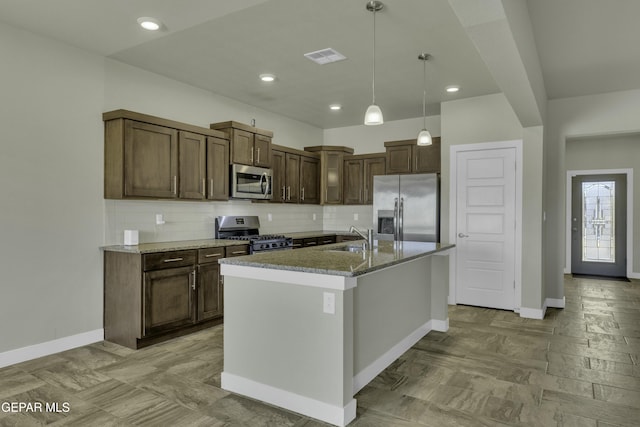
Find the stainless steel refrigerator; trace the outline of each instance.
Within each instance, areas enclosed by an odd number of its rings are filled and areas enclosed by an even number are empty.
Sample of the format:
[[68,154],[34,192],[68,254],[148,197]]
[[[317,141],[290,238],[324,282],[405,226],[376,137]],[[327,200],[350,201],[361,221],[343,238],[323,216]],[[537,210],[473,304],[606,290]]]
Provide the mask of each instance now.
[[375,238],[382,240],[439,242],[439,178],[437,174],[411,174],[407,175],[394,175],[374,176],[374,183],[373,209]]

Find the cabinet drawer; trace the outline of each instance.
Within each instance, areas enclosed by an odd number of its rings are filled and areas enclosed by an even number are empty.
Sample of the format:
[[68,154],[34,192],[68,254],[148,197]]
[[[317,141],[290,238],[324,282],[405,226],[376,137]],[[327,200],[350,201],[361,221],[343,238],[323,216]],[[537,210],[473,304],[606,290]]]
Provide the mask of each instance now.
[[226,257],[232,257],[237,256],[248,255],[249,253],[249,245],[235,245],[233,246],[227,246],[226,249]]
[[307,238],[303,239],[303,247],[316,246],[318,243],[318,239],[315,237],[311,238]]
[[147,254],[143,255],[143,267],[144,271],[195,265],[196,261],[196,250],[188,250],[186,251],[179,251],[163,252]]
[[198,249],[198,264],[217,262],[218,259],[225,257],[225,247],[215,247],[213,248]]
[[318,244],[323,245],[329,244],[336,243],[336,236],[334,235],[332,236],[323,236],[318,238]]

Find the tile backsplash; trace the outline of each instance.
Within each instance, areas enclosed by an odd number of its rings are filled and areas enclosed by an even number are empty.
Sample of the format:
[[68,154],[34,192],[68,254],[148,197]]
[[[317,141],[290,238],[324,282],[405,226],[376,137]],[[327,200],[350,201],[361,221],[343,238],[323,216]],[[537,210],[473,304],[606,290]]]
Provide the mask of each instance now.
[[[144,243],[213,238],[215,217],[222,215],[257,215],[260,219],[260,230],[261,234],[304,231],[327,230],[346,230],[352,225],[364,229],[372,227],[373,218],[371,205],[359,206],[329,206],[286,204],[252,203],[248,201],[234,200],[226,202],[192,202],[105,200],[105,245],[123,244],[125,229],[139,230],[139,242]],[[156,224],[156,217],[159,213],[163,216],[164,224]]]

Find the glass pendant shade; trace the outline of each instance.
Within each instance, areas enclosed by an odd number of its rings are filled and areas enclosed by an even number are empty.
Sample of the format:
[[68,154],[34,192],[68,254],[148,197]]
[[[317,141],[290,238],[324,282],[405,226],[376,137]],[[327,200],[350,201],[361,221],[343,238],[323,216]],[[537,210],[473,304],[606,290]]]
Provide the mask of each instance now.
[[383,116],[380,108],[376,104],[372,104],[367,108],[364,119],[364,125],[379,125],[384,123]]
[[425,129],[422,129],[419,134],[417,140],[417,145],[423,146],[427,146],[432,144],[432,139],[431,135],[429,131]]

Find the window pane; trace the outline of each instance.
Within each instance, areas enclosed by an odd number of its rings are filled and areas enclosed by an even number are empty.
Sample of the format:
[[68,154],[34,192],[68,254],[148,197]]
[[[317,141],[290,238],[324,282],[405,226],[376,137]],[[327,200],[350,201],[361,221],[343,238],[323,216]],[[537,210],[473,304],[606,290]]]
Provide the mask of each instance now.
[[587,182],[582,183],[583,204],[582,217],[583,240],[582,245],[582,260],[589,262],[598,262],[615,263],[615,226],[614,222],[615,214],[614,210],[615,202],[615,182],[611,181]]

